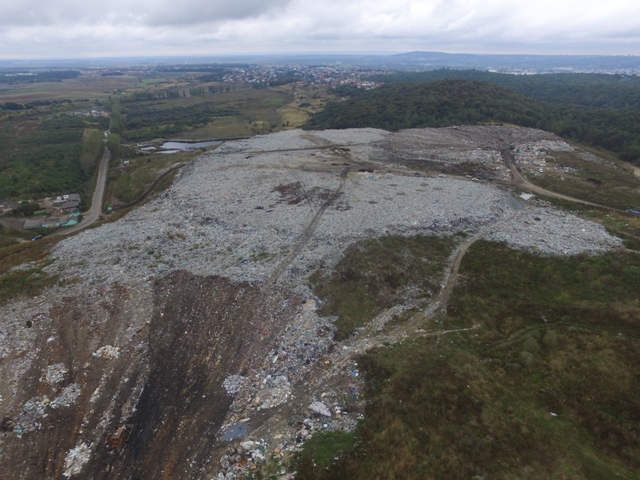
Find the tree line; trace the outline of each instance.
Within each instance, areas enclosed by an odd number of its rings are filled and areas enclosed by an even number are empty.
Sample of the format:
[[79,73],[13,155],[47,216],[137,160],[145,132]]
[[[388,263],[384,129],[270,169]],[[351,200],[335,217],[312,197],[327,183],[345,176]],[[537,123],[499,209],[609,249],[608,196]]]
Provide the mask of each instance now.
[[[340,95],[350,97],[345,101],[329,103],[323,110],[312,115],[304,128],[313,129],[373,127],[394,131],[405,128],[426,127],[441,127],[466,124],[479,124],[489,122],[503,122],[550,131],[566,138],[609,150],[619,155],[621,159],[640,164],[640,109],[590,106],[567,102],[543,102],[517,91],[493,83],[464,79],[447,79],[426,83],[408,83],[392,82],[374,90],[364,91],[341,88]],[[621,103],[622,95],[612,96],[611,105]]]

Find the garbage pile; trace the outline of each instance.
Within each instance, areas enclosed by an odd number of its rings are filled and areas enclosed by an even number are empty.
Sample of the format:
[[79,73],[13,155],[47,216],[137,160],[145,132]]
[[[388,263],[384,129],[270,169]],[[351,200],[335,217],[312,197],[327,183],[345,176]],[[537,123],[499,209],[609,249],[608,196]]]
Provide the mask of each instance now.
[[41,419],[47,416],[45,412],[50,401],[48,397],[44,395],[40,395],[32,398],[26,402],[21,413],[15,418],[15,425],[13,431],[19,438],[25,433],[35,432],[42,428]]
[[223,382],[223,386],[229,395],[232,396],[236,395],[240,390],[244,384],[248,380],[244,377],[239,375],[231,375],[227,377]]
[[65,459],[63,475],[66,477],[70,477],[81,473],[84,466],[90,459],[91,451],[93,445],[89,446],[84,443],[82,443],[69,451]]
[[259,467],[265,460],[266,442],[263,440],[254,441],[248,440],[235,445],[229,445],[227,451],[220,459],[220,464],[222,471],[217,475],[217,480],[223,480],[239,478],[245,478],[247,474],[256,473]]
[[110,345],[105,345],[97,350],[93,355],[94,358],[101,358],[114,359],[119,358],[120,354],[120,347],[114,347]]
[[58,383],[63,381],[68,371],[63,363],[59,363],[48,366],[45,375],[45,379],[47,383],[52,384]]
[[59,396],[54,399],[49,405],[51,408],[66,407],[72,405],[81,394],[81,386],[76,383],[72,383],[63,389]]

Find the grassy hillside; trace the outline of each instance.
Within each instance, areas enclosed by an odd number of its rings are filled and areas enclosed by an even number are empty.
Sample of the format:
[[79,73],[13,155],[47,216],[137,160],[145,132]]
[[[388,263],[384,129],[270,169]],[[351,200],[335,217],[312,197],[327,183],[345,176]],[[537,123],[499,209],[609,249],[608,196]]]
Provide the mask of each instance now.
[[545,258],[514,251],[500,244],[481,241],[474,245],[463,260],[460,278],[445,316],[422,327],[434,333],[452,328],[477,325],[472,331],[422,337],[368,353],[358,361],[365,374],[368,403],[364,422],[348,442],[343,439],[331,461],[319,462],[333,439],[319,436],[300,456],[299,477],[307,479],[465,479],[476,478],[583,479],[640,478],[640,438],[637,432],[640,402],[636,393],[640,387],[640,305],[636,294],[640,286],[640,257],[630,253],[613,253],[597,257]]

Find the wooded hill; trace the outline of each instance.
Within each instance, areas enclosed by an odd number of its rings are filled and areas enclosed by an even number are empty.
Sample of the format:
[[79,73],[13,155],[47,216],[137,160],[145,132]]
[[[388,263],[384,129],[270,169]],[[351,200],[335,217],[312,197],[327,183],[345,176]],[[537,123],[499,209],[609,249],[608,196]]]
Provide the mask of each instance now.
[[[551,131],[561,136],[615,152],[624,160],[640,164],[640,110],[634,106],[640,106],[640,81],[630,80],[628,91],[613,82],[602,94],[599,101],[605,107],[587,106],[589,102],[596,103],[597,99],[588,93],[610,81],[583,75],[567,81],[565,76],[549,76],[548,85],[541,81],[526,95],[513,88],[520,78],[526,79],[517,85],[519,90],[527,90],[527,85],[534,85],[530,79],[508,75],[486,74],[487,79],[499,79],[510,87],[473,79],[445,79],[426,83],[394,81],[409,78],[416,80],[450,74],[485,77],[485,72],[461,72],[446,70],[421,74],[400,74],[387,76],[393,81],[372,91],[360,91],[353,88],[337,88],[337,93],[348,98],[344,101],[328,104],[324,110],[313,115],[305,125],[305,129],[376,127],[393,131],[405,128],[434,127],[492,122],[509,123]],[[545,100],[535,100],[534,95]],[[580,84],[580,77],[586,80]]]

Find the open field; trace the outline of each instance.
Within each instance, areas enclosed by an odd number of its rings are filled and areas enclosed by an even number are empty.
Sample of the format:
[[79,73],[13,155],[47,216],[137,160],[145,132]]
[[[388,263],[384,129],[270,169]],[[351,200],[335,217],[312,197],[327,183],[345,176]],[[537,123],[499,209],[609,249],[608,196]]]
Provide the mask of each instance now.
[[[585,200],[597,204],[624,210],[631,208],[640,208],[640,179],[635,176],[627,164],[616,159],[604,152],[593,153],[589,150],[563,151],[545,152],[543,147],[538,157],[537,166],[528,164],[527,177],[531,182],[549,190]],[[516,162],[524,168],[516,153]]]
[[72,99],[105,100],[117,90],[124,90],[134,87],[139,83],[139,78],[132,76],[111,76],[105,77],[95,76],[64,80],[60,82],[52,82],[14,85],[0,84],[0,103],[9,101],[23,103],[38,101],[46,101]]
[[123,101],[122,106],[124,125],[124,137],[133,141],[151,140],[155,138],[236,138],[258,133],[268,133],[282,128],[282,120],[277,110],[292,99],[291,95],[271,89],[245,89],[221,93],[192,96],[185,96],[149,101]]
[[298,85],[294,86],[279,87],[278,90],[289,92],[294,95],[294,99],[279,109],[278,112],[282,119],[282,123],[288,128],[298,128],[302,127],[313,113],[321,110],[326,104],[328,96],[327,89],[314,86],[309,86]]

